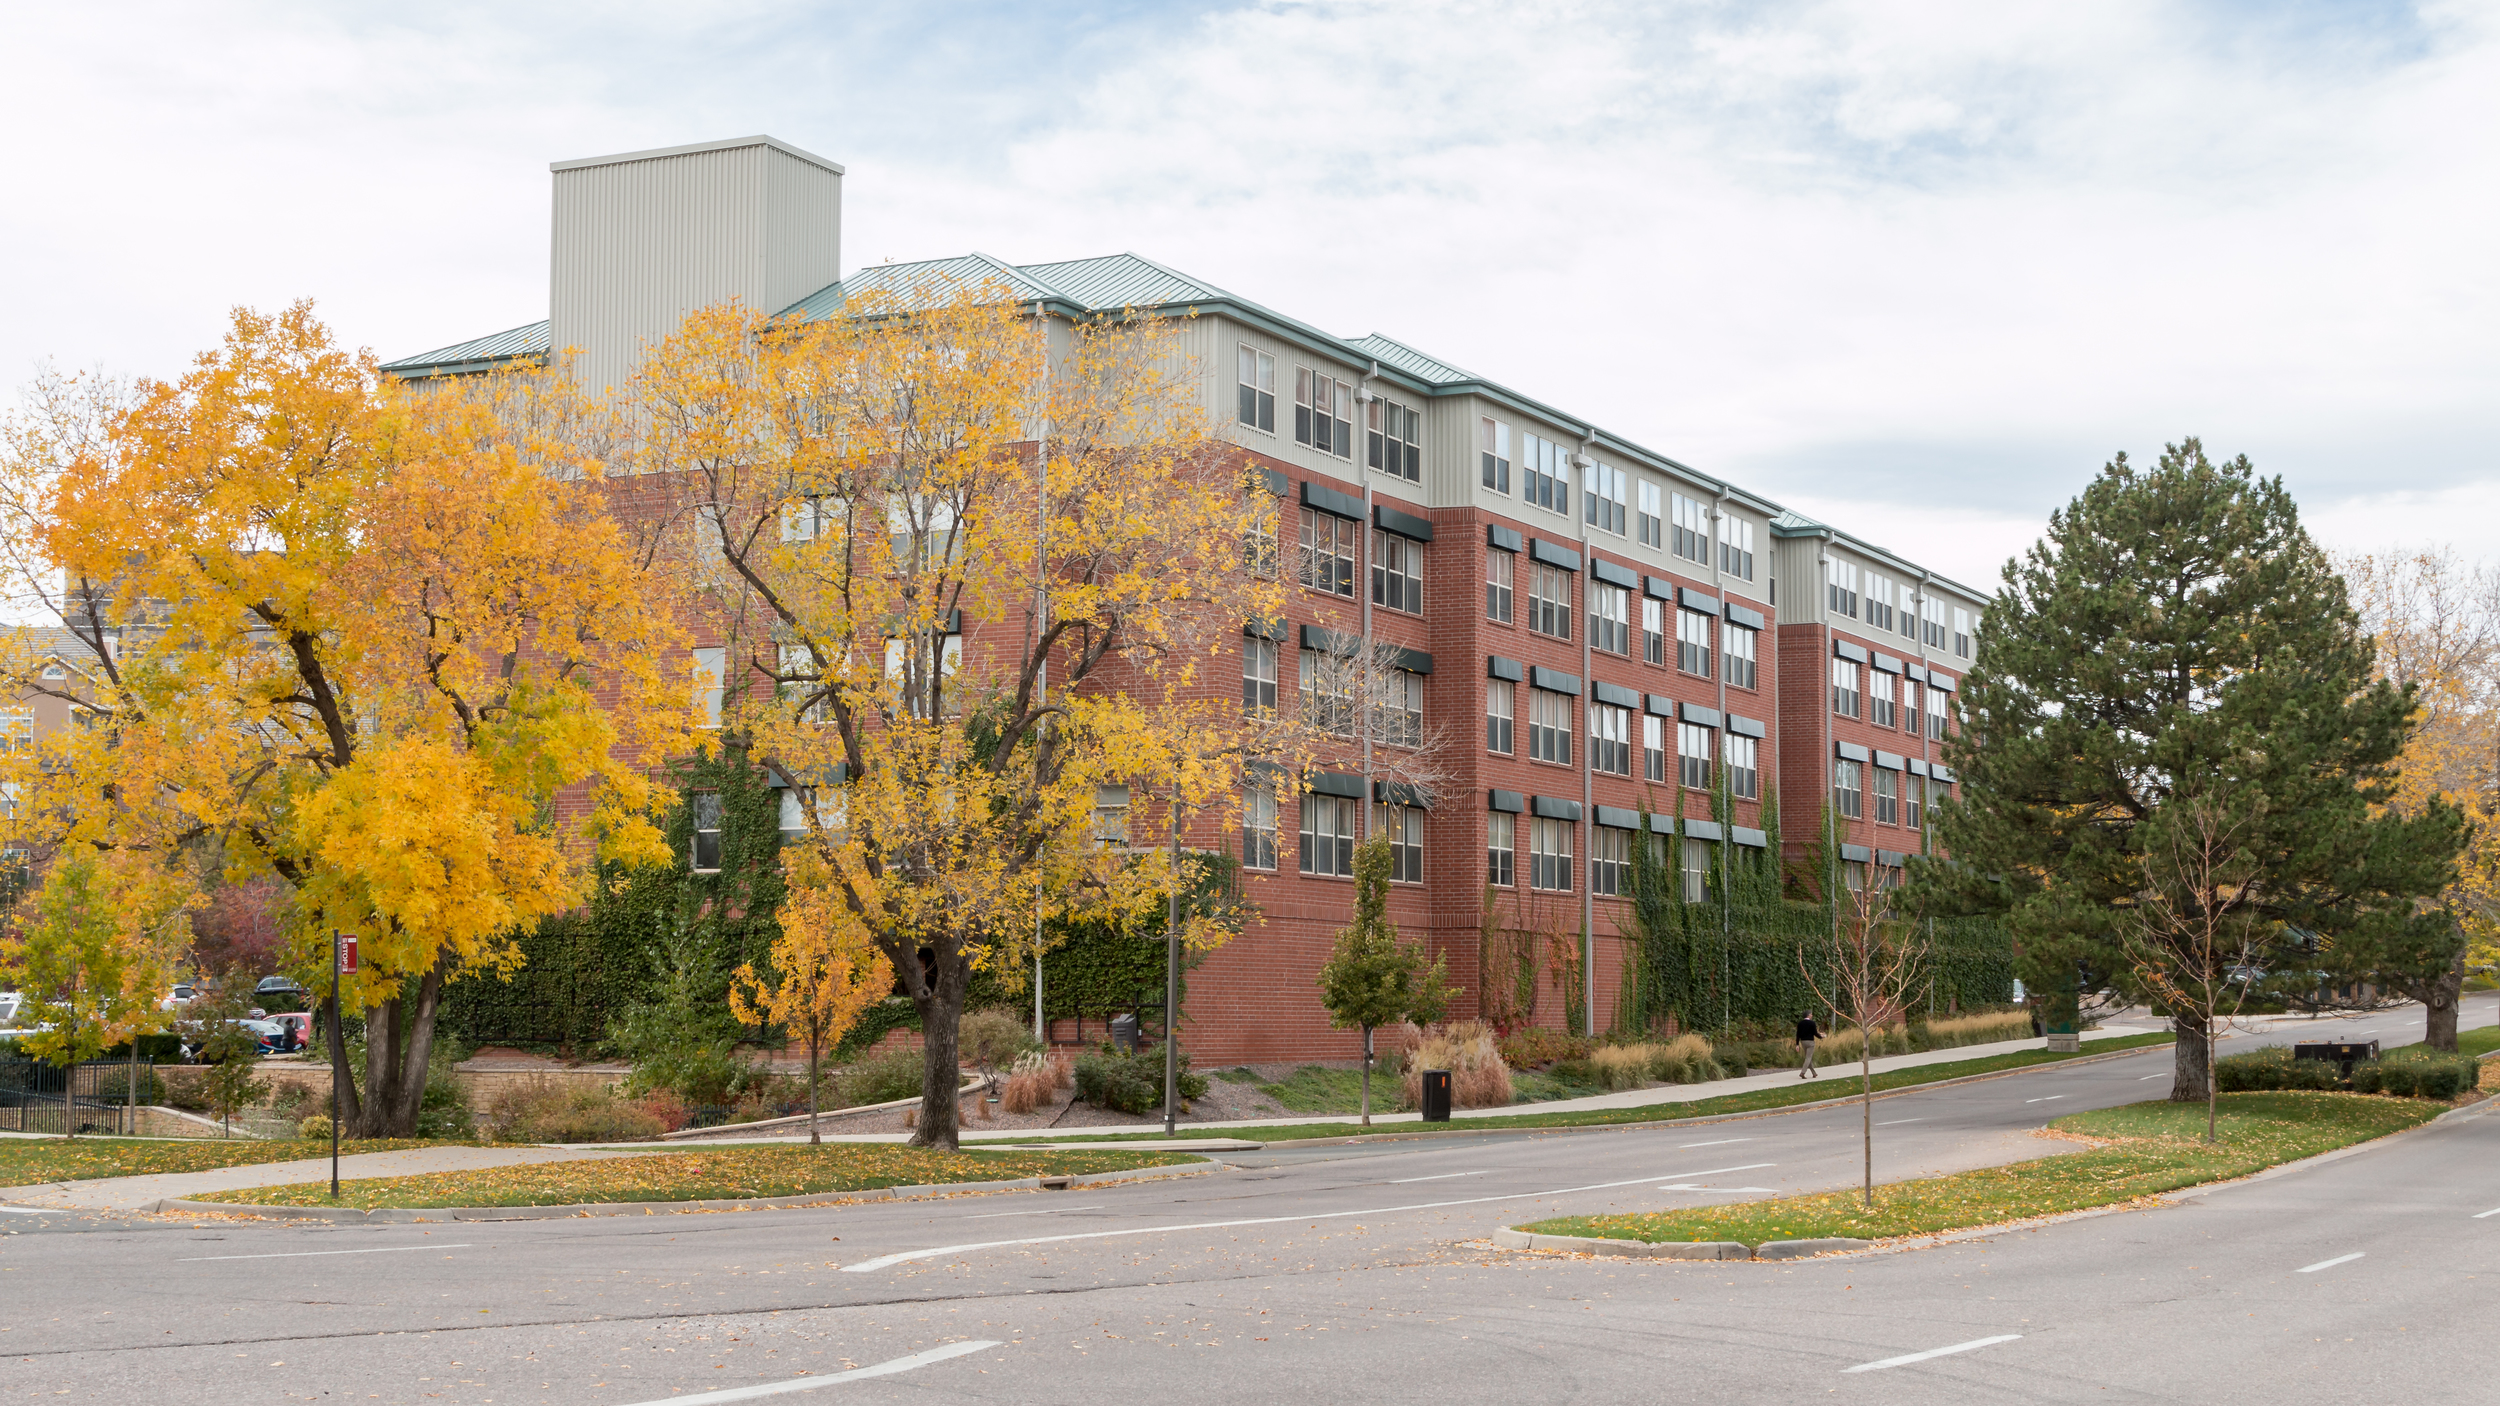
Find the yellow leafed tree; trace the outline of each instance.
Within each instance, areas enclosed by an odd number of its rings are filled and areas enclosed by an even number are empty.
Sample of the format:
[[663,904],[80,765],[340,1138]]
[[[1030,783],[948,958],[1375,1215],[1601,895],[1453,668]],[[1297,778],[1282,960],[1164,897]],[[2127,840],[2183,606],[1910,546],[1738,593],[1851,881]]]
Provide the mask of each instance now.
[[[560,368],[412,390],[378,376],[369,357],[344,351],[303,304],[273,316],[238,310],[225,341],[176,382],[141,382],[120,398],[38,398],[36,416],[13,426],[0,470],[12,566],[57,573],[52,609],[80,657],[74,689],[90,725],[64,732],[20,772],[31,823],[45,848],[148,857],[171,872],[203,853],[221,856],[230,878],[274,871],[292,886],[290,967],[324,991],[331,931],[357,933],[364,961],[342,996],[366,1021],[366,1061],[352,1082],[338,1021],[327,1022],[348,1131],[371,1137],[413,1129],[444,983],[514,968],[516,926],[580,902],[593,856],[651,862],[664,856],[648,775],[627,759],[676,749],[687,719],[682,688],[656,661],[676,658],[675,634],[605,503],[601,455],[609,430],[573,397]],[[71,687],[43,679],[23,634],[8,669],[22,688]]]
[[[647,482],[671,485],[677,559],[704,612],[725,623],[720,672],[696,683],[718,691],[718,721],[791,788],[793,907],[829,902],[851,917],[896,971],[921,1018],[926,1050],[918,1144],[956,1145],[957,1025],[973,970],[1028,959],[1044,917],[1150,914],[1179,881],[1169,852],[1099,843],[1092,824],[1102,787],[1125,787],[1185,809],[1203,830],[1229,826],[1247,762],[1280,752],[1273,721],[1246,716],[1227,676],[1244,621],[1278,617],[1283,587],[1250,541],[1272,530],[1273,498],[1244,490],[1244,460],[1211,435],[1173,330],[1152,318],[1046,326],[996,288],[928,286],[891,298],[855,297],[840,319],[777,325],[730,307],[699,312],[649,359],[635,390]],[[1199,923],[1193,940],[1221,941],[1223,925]]]
[[892,990],[894,970],[857,915],[839,901],[833,888],[801,865],[789,899],[778,911],[779,930],[768,955],[769,972],[761,973],[750,963],[735,971],[729,997],[733,1015],[750,1025],[778,1024],[803,1043],[807,1057],[811,1144],[822,1142],[813,1116],[818,1112],[821,1058],[868,1009]]

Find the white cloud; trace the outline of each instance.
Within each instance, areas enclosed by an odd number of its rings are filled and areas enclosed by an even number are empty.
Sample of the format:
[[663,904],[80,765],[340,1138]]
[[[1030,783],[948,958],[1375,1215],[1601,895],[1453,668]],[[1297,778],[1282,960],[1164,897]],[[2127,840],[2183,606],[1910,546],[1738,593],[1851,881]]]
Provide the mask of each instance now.
[[1073,23],[1044,7],[429,8],[383,23],[267,0],[258,7],[26,8],[0,21],[0,119],[46,137],[5,154],[10,190],[44,192],[0,215],[0,256],[17,273],[0,368],[40,355],[165,373],[214,335],[224,305],[317,294],[347,336],[396,355],[543,313],[547,159],[764,130],[847,163],[846,262],[983,250],[1020,261],[1133,249],[1341,333],[1387,332],[1983,585],[2107,456],[2200,432],[2214,453],[2248,452],[2310,501],[2389,521],[2494,481],[2499,319],[2488,242],[2500,194],[2500,12],[2487,0],[2400,10],[2106,0],[2106,4],[1262,4],[1205,13],[1143,8]]

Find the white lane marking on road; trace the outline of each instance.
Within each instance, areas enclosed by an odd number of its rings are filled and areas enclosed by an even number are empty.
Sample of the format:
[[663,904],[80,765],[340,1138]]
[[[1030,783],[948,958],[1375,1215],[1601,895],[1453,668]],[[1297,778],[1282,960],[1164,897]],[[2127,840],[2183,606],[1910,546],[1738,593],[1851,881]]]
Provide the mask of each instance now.
[[1584,1191],[1646,1185],[1699,1176],[1767,1168],[1777,1164],[1761,1163],[1523,1193],[1511,1193],[1430,1203],[1420,1203],[1324,1213],[1138,1227],[936,1247],[900,1252],[842,1266],[839,1272],[868,1272],[907,1262],[981,1250],[1149,1234],[1288,1223],[1295,1223],[1480,1204],[1518,1199],[1540,1199]]
[[984,1214],[965,1217],[965,1219],[980,1219],[1019,1216],[1046,1215],[1103,1208],[1099,1204],[1089,1205],[1058,1207],[1046,1209]]
[[2303,1267],[2296,1271],[2300,1273],[2313,1273],[2365,1257],[2365,1252],[2355,1252]]
[[1771,1193],[1776,1189],[1756,1187],[1731,1187],[1723,1188],[1681,1183],[1674,1183],[1653,1188],[1664,1191],[1703,1192],[1732,1194],[1747,1193]]
[[2479,1219],[2488,1218],[2496,1215],[2500,1215],[2500,1207],[2493,1210],[2474,1215],[2470,1218]]
[[681,1395],[633,1404],[637,1406],[699,1406],[703,1403],[726,1403],[818,1388],[850,1381],[896,1374],[1002,1345],[997,1339],[960,1342],[853,1370],[691,1395]]
[[2052,1101],[2066,1097],[2063,1094],[2025,1100],[2026,1104],[2035,1103],[2043,1101]]
[[1855,1373],[1892,1368],[2017,1340],[2023,1335],[2007,1334],[1988,1337],[1957,1344],[1865,1363],[1843,1369],[1843,1373]]
[[1680,1145],[1677,1150],[1686,1150],[1697,1148],[1732,1144],[1753,1140],[1749,1138],[1738,1138]]
[[7,1206],[0,1206],[0,1213],[11,1213],[36,1215],[62,1213],[49,1208]]
[[1876,1126],[1889,1126],[1927,1120],[1923,1116],[1921,1117],[1887,1121],[1876,1124]]
[[2137,1081],[2143,1081],[2167,1077],[2171,1077],[2171,1071],[2163,1071],[2165,1072],[2144,1076]]
[[1476,1171],[1458,1172],[1411,1178],[1396,1179],[1386,1184],[1407,1184],[1419,1182],[1468,1177],[1490,1174],[1490,1169]]
[[301,1257],[438,1250],[475,1247],[469,1241],[455,1244],[403,1246],[308,1252],[291,1252],[182,1258],[173,1262],[197,1262],[270,1258]]

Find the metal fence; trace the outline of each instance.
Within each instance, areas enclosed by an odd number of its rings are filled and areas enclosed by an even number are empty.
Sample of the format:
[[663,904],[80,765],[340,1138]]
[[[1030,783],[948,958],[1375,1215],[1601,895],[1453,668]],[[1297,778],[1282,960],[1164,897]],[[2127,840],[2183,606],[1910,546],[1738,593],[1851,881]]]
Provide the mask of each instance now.
[[[0,1060],[0,1130],[22,1132],[132,1135],[139,1132],[148,1106],[162,1101],[161,1087],[151,1064],[103,1060],[66,1067],[35,1060]],[[135,1080],[138,1109],[132,1107]]]

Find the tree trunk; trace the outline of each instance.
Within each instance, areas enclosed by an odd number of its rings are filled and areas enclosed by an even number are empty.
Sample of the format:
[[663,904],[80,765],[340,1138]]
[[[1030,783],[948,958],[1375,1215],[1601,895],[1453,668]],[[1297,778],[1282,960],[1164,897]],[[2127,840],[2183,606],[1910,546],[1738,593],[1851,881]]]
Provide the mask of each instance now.
[[[413,1012],[398,997],[365,1010],[367,1042],[362,1098],[357,1097],[351,1085],[345,1104],[357,1138],[409,1137],[414,1134],[426,1084],[431,1047],[444,979],[440,965],[420,978]],[[345,1067],[343,1031],[333,1035],[334,1079]]]
[[2457,1052],[2459,1009],[2464,971],[2464,951],[2462,946],[2448,967],[2430,982],[2417,985],[2407,993],[2424,1002],[2426,1010],[2424,1043],[2432,1048],[2452,1054]]
[[923,991],[912,996],[921,1018],[924,1046],[923,1099],[909,1146],[955,1151],[959,1147],[960,1016],[968,979],[968,965],[962,957],[941,954],[934,963],[933,981],[922,982]]
[[811,1024],[808,1039],[808,1066],[810,1129],[810,1145],[821,1145],[821,1132],[818,1121],[819,1113],[819,1098],[818,1093],[821,1040],[821,1032]]
[[2174,1081],[2169,1101],[2196,1103],[2207,1102],[2211,1093],[2211,1069],[2208,1057],[2208,1022],[2201,1013],[2190,1010],[2173,1011],[2174,1043]]
[[1871,1054],[1872,1034],[1861,1021],[1862,1128],[1864,1171],[1863,1197],[1865,1206],[1871,1210],[1872,1200],[1871,1085]]
[[1370,1087],[1373,1058],[1373,1027],[1366,1026],[1362,1029],[1364,1050],[1361,1077],[1361,1126],[1370,1126]]

